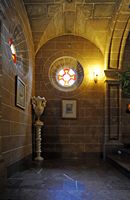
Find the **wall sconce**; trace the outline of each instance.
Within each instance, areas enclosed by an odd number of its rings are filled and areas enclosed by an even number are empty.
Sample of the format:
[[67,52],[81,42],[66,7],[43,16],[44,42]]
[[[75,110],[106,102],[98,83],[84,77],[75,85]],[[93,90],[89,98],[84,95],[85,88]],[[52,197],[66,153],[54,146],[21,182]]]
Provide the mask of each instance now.
[[98,81],[98,74],[94,74],[94,82],[97,83]]
[[99,82],[100,81],[104,80],[104,74],[103,67],[99,65],[94,66],[96,65],[93,66],[93,65],[89,67],[87,72],[85,73],[88,73],[89,80],[90,80],[92,84],[94,81],[95,84]]
[[95,69],[93,73],[93,78],[95,83],[99,82],[98,81],[99,73],[100,75],[99,69]]

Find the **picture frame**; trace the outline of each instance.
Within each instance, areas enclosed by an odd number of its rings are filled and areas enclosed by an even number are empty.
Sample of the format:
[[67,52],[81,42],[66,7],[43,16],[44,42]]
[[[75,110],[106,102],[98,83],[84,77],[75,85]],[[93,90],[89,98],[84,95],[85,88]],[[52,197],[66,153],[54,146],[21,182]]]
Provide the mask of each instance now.
[[26,107],[26,86],[22,79],[18,76],[16,76],[16,87],[15,102],[16,106],[22,109],[25,109]]
[[62,100],[62,118],[75,119],[77,118],[77,101],[75,100]]

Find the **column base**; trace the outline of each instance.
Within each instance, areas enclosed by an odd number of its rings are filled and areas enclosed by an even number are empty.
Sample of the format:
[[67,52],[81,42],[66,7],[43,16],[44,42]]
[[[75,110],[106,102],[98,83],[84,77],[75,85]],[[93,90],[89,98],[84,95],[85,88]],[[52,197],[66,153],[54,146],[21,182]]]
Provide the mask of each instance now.
[[41,161],[45,159],[44,158],[40,156],[39,157],[35,157],[36,162],[37,161]]

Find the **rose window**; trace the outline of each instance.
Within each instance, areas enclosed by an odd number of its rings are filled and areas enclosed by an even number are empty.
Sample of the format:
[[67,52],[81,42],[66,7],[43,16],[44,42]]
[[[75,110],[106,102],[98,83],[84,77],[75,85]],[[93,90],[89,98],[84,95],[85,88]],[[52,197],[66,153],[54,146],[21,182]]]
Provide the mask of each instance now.
[[64,91],[72,91],[76,89],[82,82],[83,78],[84,75],[82,66],[81,65],[75,58],[67,56],[63,56],[65,57],[61,57],[55,60],[52,64],[49,71],[49,77],[51,82],[53,86],[59,90]]
[[72,86],[74,84],[76,80],[76,74],[73,69],[69,68],[65,68],[63,69],[62,69],[58,72],[57,79],[58,82],[61,86],[68,87]]

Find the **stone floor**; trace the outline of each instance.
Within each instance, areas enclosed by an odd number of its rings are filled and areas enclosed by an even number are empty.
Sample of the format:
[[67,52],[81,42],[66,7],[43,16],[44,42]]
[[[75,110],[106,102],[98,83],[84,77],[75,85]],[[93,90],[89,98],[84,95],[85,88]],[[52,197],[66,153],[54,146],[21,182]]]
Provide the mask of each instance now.
[[88,161],[69,161],[51,160],[49,161],[44,161],[38,164],[34,162],[23,171],[17,172],[8,178],[7,187],[3,194],[0,194],[0,200],[130,200],[130,179],[129,179],[114,167],[107,162],[90,160]]

